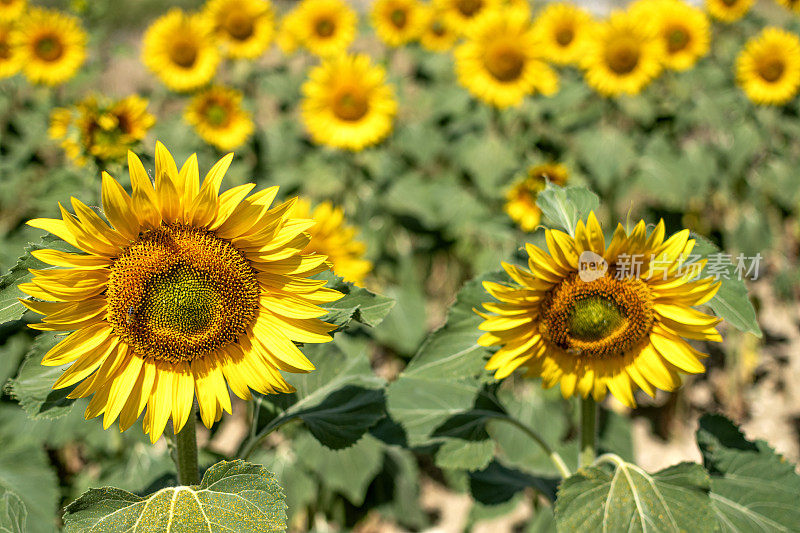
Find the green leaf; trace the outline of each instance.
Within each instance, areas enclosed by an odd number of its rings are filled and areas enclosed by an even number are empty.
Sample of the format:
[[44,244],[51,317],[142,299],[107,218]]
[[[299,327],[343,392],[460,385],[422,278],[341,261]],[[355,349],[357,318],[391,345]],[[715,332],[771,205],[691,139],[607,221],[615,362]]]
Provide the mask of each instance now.
[[368,326],[373,327],[379,325],[395,304],[394,300],[385,296],[375,294],[366,289],[357,286],[351,283],[342,281],[341,278],[336,278],[331,282],[329,282],[328,287],[344,293],[344,297],[336,301],[322,306],[330,312],[326,315],[320,318],[325,321],[336,325],[341,328],[345,326],[352,320],[356,321]]
[[[0,452],[0,495],[13,493],[24,503],[28,513],[28,521],[26,533],[52,533],[55,529],[55,514],[58,502],[57,480],[43,449],[15,435],[3,434]],[[13,497],[9,497],[9,502],[13,505]],[[13,508],[19,510],[18,506]]]
[[67,414],[71,410],[75,400],[66,397],[75,387],[69,387],[56,390],[52,389],[53,385],[69,365],[57,366],[42,366],[41,362],[44,355],[65,337],[49,332],[38,335],[25,358],[17,376],[8,382],[11,394],[20,404],[31,419],[53,419]]
[[576,150],[582,164],[600,191],[606,191],[616,184],[620,184],[622,180],[629,172],[636,158],[636,151],[631,136],[625,134],[616,128],[607,127],[585,130],[576,137]]
[[471,441],[459,439],[448,439],[444,443],[438,450],[435,458],[435,462],[438,467],[444,469],[479,470],[486,468],[494,456],[495,443],[490,439]]
[[230,532],[253,533],[260,532],[267,533],[284,531],[286,527],[284,495],[274,475],[261,466],[239,460],[218,462],[207,470],[199,486],[167,487],[145,498],[113,487],[90,490],[66,508],[64,516],[64,533],[121,533],[126,531],[192,533],[203,531],[217,533]]
[[541,209],[545,219],[556,228],[564,229],[569,234],[574,236],[576,225],[579,220],[585,220],[591,211],[598,209],[599,201],[598,196],[585,187],[573,187],[563,188],[549,183],[546,188],[538,194],[536,204]]
[[704,415],[700,421],[697,438],[703,457],[704,464],[711,474],[711,501],[718,518],[721,531],[741,533],[756,531],[771,532],[795,532],[800,521],[800,508],[797,500],[800,493],[800,477],[796,472],[796,467],[779,455],[763,441],[749,442],[731,421],[720,415]]
[[716,524],[709,496],[709,475],[699,464],[681,463],[651,475],[636,465],[616,458],[611,466],[607,463],[582,469],[562,483],[559,489],[555,509],[556,520],[559,531],[629,531],[678,533],[688,530],[697,533],[714,532]]
[[470,473],[470,492],[477,501],[487,505],[496,505],[508,501],[517,493],[531,487],[539,491],[551,501],[555,500],[556,489],[558,482],[558,478],[545,478],[531,475],[515,469],[507,467],[497,461],[492,461],[484,470]]
[[0,533],[24,533],[28,531],[26,524],[28,512],[24,502],[13,492],[6,492],[0,499]]

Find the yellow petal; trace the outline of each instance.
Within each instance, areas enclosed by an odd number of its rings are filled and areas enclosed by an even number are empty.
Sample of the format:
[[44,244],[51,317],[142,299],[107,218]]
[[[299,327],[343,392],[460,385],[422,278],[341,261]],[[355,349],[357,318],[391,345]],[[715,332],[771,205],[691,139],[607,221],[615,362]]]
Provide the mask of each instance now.
[[102,178],[102,202],[105,215],[115,229],[124,237],[131,240],[136,238],[139,232],[140,224],[138,219],[133,212],[133,205],[131,200],[127,193],[119,183],[107,173],[103,171]]

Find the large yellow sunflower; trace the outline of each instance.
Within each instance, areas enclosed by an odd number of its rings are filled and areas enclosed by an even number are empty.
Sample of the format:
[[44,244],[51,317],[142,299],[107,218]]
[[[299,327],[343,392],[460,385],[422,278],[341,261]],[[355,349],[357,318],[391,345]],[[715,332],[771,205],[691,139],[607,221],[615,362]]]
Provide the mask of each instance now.
[[241,146],[250,136],[254,130],[254,126],[250,113],[242,108],[242,94],[234,89],[218,86],[213,86],[195,95],[187,107],[185,113],[185,120],[192,125],[202,139],[222,150],[230,150]]
[[83,252],[76,254],[44,249],[33,253],[39,260],[63,269],[33,270],[34,280],[19,287],[36,300],[22,300],[29,309],[46,316],[35,329],[72,332],[45,355],[41,364],[51,366],[70,365],[53,388],[77,386],[68,396],[75,398],[93,395],[85,414],[89,418],[103,414],[106,429],[119,417],[121,431],[131,426],[144,411],[143,428],[155,443],[171,415],[176,434],[184,426],[196,397],[203,423],[209,427],[231,408],[228,386],[239,398],[250,399],[250,389],[265,393],[293,391],[278,371],[307,372],[315,368],[294,343],[328,342],[333,326],[317,319],[326,312],[316,304],[337,300],[342,295],[307,277],[326,269],[325,256],[302,254],[311,239],[305,232],[314,221],[287,217],[294,200],[269,208],[278,191],[276,186],[247,196],[254,184],[241,185],[219,194],[220,184],[232,159],[232,153],[217,162],[200,185],[196,155],[189,158],[180,171],[163,145],[156,145],[155,186],[138,158],[130,152],[128,164],[133,191],[132,197],[109,174],[103,173],[102,194],[106,222],[93,210],[73,197],[74,216],[61,206],[62,219],[33,219],[28,225],[49,231]]
[[749,40],[737,58],[737,81],[751,100],[759,104],[784,104],[796,95],[800,86],[800,40],[797,35],[778,28],[770,27],[763,30],[761,34]]
[[424,6],[416,0],[376,0],[371,9],[371,17],[374,28],[379,38],[388,45],[396,47],[407,43],[419,37],[422,31],[425,20]]
[[443,12],[431,6],[424,8],[424,18],[419,39],[423,47],[428,50],[436,52],[443,52],[452,49],[459,36],[458,32],[451,26],[448,18],[444,16]]
[[310,218],[315,220],[316,224],[307,230],[311,237],[311,241],[303,252],[321,254],[327,257],[335,274],[350,282],[361,284],[366,276],[372,270],[372,263],[364,258],[366,247],[364,243],[354,239],[358,232],[357,228],[346,224],[343,208],[335,207],[329,202],[324,202],[318,205],[312,210],[311,205],[307,200],[300,198],[296,204],[290,216],[306,219]]
[[580,60],[589,41],[591,27],[594,22],[588,12],[572,4],[560,2],[550,4],[538,15],[533,24],[535,35],[540,43],[542,54],[547,60],[557,64],[577,64]]
[[156,20],[147,30],[144,37],[142,56],[144,62],[149,69],[156,74],[169,89],[180,92],[191,91],[209,83],[214,76],[220,59],[220,54],[213,40],[212,27],[208,18],[199,14],[187,14],[179,9],[173,9]]
[[556,230],[546,230],[548,253],[533,245],[527,244],[529,270],[504,263],[503,267],[516,284],[511,286],[488,282],[483,287],[500,302],[483,304],[488,313],[478,313],[486,319],[479,328],[485,332],[478,341],[482,346],[500,346],[485,366],[500,380],[520,367],[525,367],[529,376],[541,376],[545,388],[560,383],[564,398],[577,394],[600,401],[609,391],[624,404],[635,408],[634,390],[638,387],[652,396],[657,388],[671,392],[681,384],[680,373],[697,374],[705,370],[700,360],[706,356],[689,345],[685,338],[720,342],[721,338],[715,327],[721,320],[693,308],[710,300],[721,284],[712,278],[696,279],[705,260],[688,266],[684,263],[695,243],[686,229],[666,239],[662,220],[648,236],[644,221],[640,221],[630,234],[619,224],[607,248],[600,225],[592,212],[585,223],[579,222],[574,237]]
[[749,11],[755,0],[705,0],[705,5],[706,9],[711,16],[721,21],[729,23],[739,20]]
[[628,13],[616,12],[611,15],[608,20],[595,26],[590,42],[586,49],[581,65],[585,70],[585,77],[588,84],[599,92],[607,96],[616,96],[622,94],[637,94],[656,77],[660,74],[662,67],[662,49],[655,33],[654,25],[645,23],[638,17]]
[[0,22],[0,79],[10,77],[19,72],[22,66],[22,57],[19,48],[12,44],[12,23]]
[[642,15],[655,25],[659,42],[662,48],[662,61],[667,68],[680,71],[689,69],[696,63],[698,59],[708,53],[710,46],[710,23],[706,15],[702,10],[678,0],[650,0],[654,6],[654,10],[644,10]]
[[384,68],[370,64],[370,58],[363,54],[353,55],[343,55],[325,60],[309,73],[309,78],[302,86],[303,99],[301,105],[303,122],[314,142],[333,147],[357,151],[380,142],[391,132],[397,107],[392,88],[387,84]]
[[[303,0],[296,8],[284,18],[283,24],[286,35],[292,37],[299,45],[303,46],[312,53],[319,56],[332,56],[344,53],[355,38],[358,18],[354,10],[341,0]],[[285,35],[283,41],[289,41]]]
[[86,34],[77,18],[54,10],[38,8],[32,8],[19,20],[11,38],[12,46],[18,48],[23,72],[31,82],[49,85],[58,85],[70,79],[84,62],[86,58]]
[[569,175],[567,168],[562,164],[543,164],[530,167],[524,177],[513,185],[506,194],[506,202],[504,209],[511,219],[518,224],[523,231],[530,232],[538,226],[541,219],[541,210],[536,204],[537,195],[546,187],[548,182],[561,186],[565,184]]
[[468,40],[455,49],[456,69],[459,82],[478,98],[498,108],[520,105],[526,96],[538,92],[547,95],[555,93],[558,89],[558,76],[540,57],[539,47],[528,20],[517,11],[493,12],[481,18],[468,34]]
[[442,12],[449,22],[450,26],[462,34],[469,32],[476,23],[487,14],[493,11],[499,11],[504,9],[505,0],[434,0],[433,5]]
[[27,0],[0,0],[0,22],[8,22],[13,21],[19,18],[25,10],[27,6]]
[[777,3],[782,6],[795,12],[800,14],[800,1],[796,0],[776,0]]
[[205,7],[205,13],[212,20],[215,35],[223,47],[225,52],[229,57],[254,59],[264,53],[271,43],[274,35],[274,16],[271,4],[268,0],[209,0]]

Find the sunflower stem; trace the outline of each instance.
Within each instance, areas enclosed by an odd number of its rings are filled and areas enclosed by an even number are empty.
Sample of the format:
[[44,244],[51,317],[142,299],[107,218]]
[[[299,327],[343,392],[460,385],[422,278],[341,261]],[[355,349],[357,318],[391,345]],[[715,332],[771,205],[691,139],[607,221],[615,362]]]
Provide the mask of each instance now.
[[569,478],[572,474],[569,468],[559,453],[551,448],[539,434],[529,426],[518,420],[508,415],[496,416],[497,420],[502,420],[512,424],[522,431],[539,445],[548,456],[561,475],[563,479]]
[[199,484],[198,452],[196,438],[196,406],[193,404],[187,421],[179,432],[175,434],[176,447],[175,452],[175,461],[177,469],[178,483],[183,486],[195,485]]
[[581,416],[580,439],[579,462],[579,467],[584,467],[589,466],[594,462],[596,455],[597,415],[597,405],[593,397],[581,398]]

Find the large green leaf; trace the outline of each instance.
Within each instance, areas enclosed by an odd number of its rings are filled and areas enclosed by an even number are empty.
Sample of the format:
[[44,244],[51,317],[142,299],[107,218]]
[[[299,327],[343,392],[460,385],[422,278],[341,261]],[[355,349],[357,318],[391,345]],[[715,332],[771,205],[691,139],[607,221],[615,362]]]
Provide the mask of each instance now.
[[33,443],[17,436],[4,433],[0,437],[2,444],[0,451],[0,496],[12,492],[24,503],[28,513],[28,521],[26,533],[52,533],[55,528],[55,516],[58,500],[57,481],[44,450]]
[[749,442],[732,422],[720,415],[706,415],[701,418],[697,437],[705,465],[711,474],[711,501],[723,532],[787,532],[796,531],[800,520],[800,507],[797,502],[800,491],[800,477],[796,472],[796,466],[777,454],[763,441]]
[[352,319],[370,327],[378,326],[391,310],[395,303],[393,299],[372,293],[368,290],[348,282],[344,282],[340,278],[336,278],[327,285],[345,294],[341,299],[322,306],[330,312],[320,319],[344,328]]
[[611,464],[603,464],[582,469],[562,483],[559,489],[555,510],[556,520],[559,531],[629,531],[677,533],[688,531],[695,533],[712,532],[717,528],[709,496],[709,475],[699,464],[681,463],[651,475],[636,465],[617,459]]
[[28,531],[26,523],[27,519],[27,509],[23,501],[17,495],[12,492],[6,492],[0,499],[0,533],[24,533]]
[[600,191],[608,191],[611,186],[622,183],[622,179],[627,175],[636,159],[636,152],[632,137],[615,128],[609,127],[600,127],[602,128],[585,130],[576,137],[577,149],[581,162],[586,169]]
[[261,466],[239,460],[231,462],[221,461],[207,470],[199,486],[183,486],[166,488],[146,497],[111,487],[90,490],[66,508],[64,516],[64,533],[121,533],[125,531],[191,533],[203,531],[214,533],[238,532],[243,533],[270,533],[286,530],[286,520],[284,495],[274,475]]
[[569,235],[574,235],[577,222],[586,219],[590,212],[598,208],[599,202],[598,196],[585,187],[573,187],[563,188],[549,183],[546,188],[538,194],[536,202],[538,207],[542,210],[544,217],[553,227],[565,230]]

